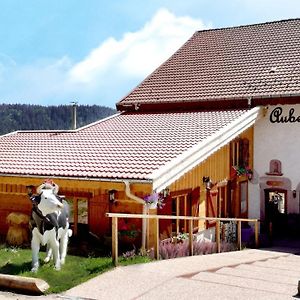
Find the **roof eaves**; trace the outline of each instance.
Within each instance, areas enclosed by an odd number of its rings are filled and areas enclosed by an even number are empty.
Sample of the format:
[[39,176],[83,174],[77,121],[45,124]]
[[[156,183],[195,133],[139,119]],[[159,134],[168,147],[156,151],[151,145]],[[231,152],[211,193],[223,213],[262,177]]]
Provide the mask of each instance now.
[[223,146],[225,145],[254,124],[256,120],[260,117],[261,107],[255,107],[246,112],[231,123],[208,138],[177,157],[161,168],[152,173],[149,178],[153,179],[153,190],[159,191],[173,183],[184,174],[189,171]]
[[22,174],[16,173],[0,173],[1,178],[2,177],[17,177],[32,178],[61,179],[65,180],[66,179],[71,180],[90,181],[109,182],[113,182],[122,183],[126,180],[130,182],[131,183],[136,183],[151,184],[153,180],[149,179],[145,179],[127,178],[116,178],[96,177],[88,177],[68,176],[59,176],[47,175],[49,176],[43,175]]
[[[295,101],[300,104],[300,93],[277,93],[279,94],[259,95],[246,95],[222,97],[206,98],[207,99],[192,98],[185,100],[181,102],[177,100],[172,100],[164,101],[166,100],[154,101],[143,101],[137,102],[136,100],[131,102],[126,103],[118,105],[118,110],[123,111],[160,111],[168,109],[169,111],[174,110],[201,109],[208,110],[222,107],[223,109],[244,108],[249,108],[249,101],[252,106],[259,106],[263,104],[258,100],[264,100],[277,101],[281,99],[288,101]],[[270,103],[265,103],[266,105]]]

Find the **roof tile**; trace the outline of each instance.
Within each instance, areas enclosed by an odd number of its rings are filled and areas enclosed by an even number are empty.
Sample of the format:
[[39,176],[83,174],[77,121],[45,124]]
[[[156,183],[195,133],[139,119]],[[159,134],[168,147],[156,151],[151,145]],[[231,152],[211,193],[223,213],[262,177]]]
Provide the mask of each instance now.
[[126,105],[167,103],[202,101],[253,97],[299,94],[300,88],[300,19],[288,20],[229,28],[198,31],[168,60],[157,69],[134,90],[116,105],[121,110],[126,110]]
[[80,130],[60,133],[35,131],[31,132],[18,132],[0,137],[0,173],[26,175],[104,178],[148,179],[151,174],[173,159],[221,129],[246,112],[246,110],[229,110],[227,111],[213,111],[170,113],[123,113]]

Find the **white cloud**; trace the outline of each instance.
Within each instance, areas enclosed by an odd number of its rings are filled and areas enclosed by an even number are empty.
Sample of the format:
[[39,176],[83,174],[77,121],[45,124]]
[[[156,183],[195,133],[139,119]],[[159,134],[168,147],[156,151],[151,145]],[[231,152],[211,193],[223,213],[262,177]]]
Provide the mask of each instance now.
[[197,30],[205,28],[203,21],[187,17],[180,17],[176,16],[166,9],[160,9],[140,30],[125,33],[120,40],[111,37],[101,43],[97,48],[92,50],[83,60],[76,63],[72,62],[67,56],[57,60],[39,60],[30,65],[19,65],[0,53],[0,102],[43,104],[66,104],[75,100],[82,104],[96,104],[114,107],[115,103],[171,55]]
[[105,76],[109,72],[115,72],[127,76],[138,78],[146,76],[156,68],[171,55],[197,30],[205,28],[205,26],[201,20],[193,19],[189,17],[177,17],[166,9],[160,9],[148,23],[138,31],[125,33],[122,39],[117,40],[112,37],[103,42],[100,46],[92,51],[85,59],[74,66],[70,71],[70,80],[76,82],[91,82]]

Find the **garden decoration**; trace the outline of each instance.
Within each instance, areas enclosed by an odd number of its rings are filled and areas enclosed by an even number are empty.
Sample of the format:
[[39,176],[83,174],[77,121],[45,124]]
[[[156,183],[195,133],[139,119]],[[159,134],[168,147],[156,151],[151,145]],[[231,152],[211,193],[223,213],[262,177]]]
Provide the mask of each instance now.
[[37,188],[38,195],[29,197],[33,204],[31,217],[32,237],[31,243],[32,253],[32,272],[37,272],[39,265],[39,261],[38,257],[40,245],[47,245],[47,255],[44,261],[49,263],[52,254],[56,270],[60,270],[62,264],[64,264],[67,251],[68,238],[71,236],[72,232],[69,228],[68,215],[69,217],[69,210],[68,203],[57,195],[59,186],[51,181],[47,180]]
[[7,216],[6,220],[9,227],[7,234],[6,239],[7,244],[11,246],[20,246],[24,244],[28,243],[29,239],[28,224],[29,226],[29,216],[25,214],[17,212],[12,212]]

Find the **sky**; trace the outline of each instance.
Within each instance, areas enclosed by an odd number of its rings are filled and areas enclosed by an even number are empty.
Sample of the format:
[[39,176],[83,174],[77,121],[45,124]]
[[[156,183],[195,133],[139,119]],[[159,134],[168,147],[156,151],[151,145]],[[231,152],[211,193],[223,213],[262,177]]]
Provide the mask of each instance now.
[[100,105],[115,108],[115,104],[125,96],[189,39],[195,31],[200,30],[237,26],[300,17],[300,0],[139,0],[0,0],[0,103],[18,103],[48,105],[68,105],[74,101],[81,105]]

